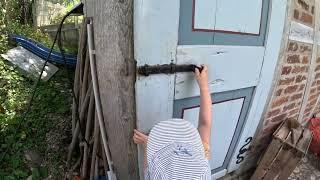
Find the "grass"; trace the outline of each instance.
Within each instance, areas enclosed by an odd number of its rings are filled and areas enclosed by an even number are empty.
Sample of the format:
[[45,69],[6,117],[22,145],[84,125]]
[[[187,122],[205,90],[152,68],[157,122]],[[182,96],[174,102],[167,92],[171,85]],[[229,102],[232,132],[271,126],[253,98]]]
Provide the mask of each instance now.
[[[67,150],[67,145],[69,141],[71,125],[71,105],[72,101],[70,89],[66,75],[66,69],[59,67],[60,71],[47,82],[40,82],[31,110],[26,119],[22,120],[21,117],[25,111],[35,82],[25,77],[14,67],[7,64],[0,56],[0,158],[4,155],[3,153],[6,148],[10,148],[0,165],[0,180],[25,179],[32,174],[34,179],[42,179],[46,176],[50,175],[54,177],[58,177],[63,175],[65,154]],[[31,169],[29,163],[25,160],[24,153],[29,150],[38,151],[43,159],[41,167]],[[1,48],[0,53],[4,52],[9,48],[4,36],[0,37]],[[50,40],[44,35],[38,34],[36,40],[49,44]],[[18,129],[19,123],[21,123],[21,128]]]

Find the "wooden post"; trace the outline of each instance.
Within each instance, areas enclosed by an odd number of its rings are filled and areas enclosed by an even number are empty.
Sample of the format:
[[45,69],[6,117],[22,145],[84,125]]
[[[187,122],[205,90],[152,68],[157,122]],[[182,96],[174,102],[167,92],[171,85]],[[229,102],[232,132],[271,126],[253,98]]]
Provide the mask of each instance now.
[[135,180],[139,178],[137,151],[136,145],[133,142],[132,136],[136,123],[135,100],[135,88],[136,66],[133,54],[133,0],[87,0],[85,5],[86,17],[93,17],[94,39],[96,63],[100,94],[103,112],[104,120],[108,138],[109,145],[116,175],[119,180]]

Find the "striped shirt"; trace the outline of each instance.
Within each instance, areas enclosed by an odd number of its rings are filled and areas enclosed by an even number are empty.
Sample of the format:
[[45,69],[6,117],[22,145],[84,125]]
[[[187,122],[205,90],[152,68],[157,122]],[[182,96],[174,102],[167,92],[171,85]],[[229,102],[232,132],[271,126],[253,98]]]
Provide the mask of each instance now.
[[156,125],[151,131],[149,135],[147,149],[147,167],[145,170],[145,179],[148,180],[207,180],[211,179],[211,170],[206,154],[208,154],[209,146],[202,143],[200,136],[196,128],[195,128],[187,121],[180,119],[172,119],[167,121],[163,121]]

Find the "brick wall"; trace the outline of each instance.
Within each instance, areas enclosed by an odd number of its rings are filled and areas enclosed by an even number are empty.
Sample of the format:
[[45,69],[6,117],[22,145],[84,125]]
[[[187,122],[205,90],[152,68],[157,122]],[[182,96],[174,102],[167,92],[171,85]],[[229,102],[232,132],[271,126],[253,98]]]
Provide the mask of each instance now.
[[312,83],[310,88],[307,93],[308,93],[307,99],[306,106],[302,113],[303,113],[302,120],[303,122],[307,122],[314,114],[319,112],[319,106],[315,106],[317,105],[317,101],[320,93],[320,56],[319,49],[318,51],[315,66],[310,70],[314,72],[313,74],[314,74],[311,80],[310,80]]
[[[275,77],[273,91],[266,112],[262,118],[262,122],[257,132],[253,142],[251,151],[248,155],[250,160],[257,159],[266,148],[270,142],[272,134],[277,129],[278,125],[288,118],[301,119],[301,117],[306,118],[310,115],[316,104],[318,96],[320,93],[320,58],[313,58],[314,51],[313,48],[313,43],[293,38],[289,34],[284,34],[288,39],[287,44],[284,45],[283,52],[284,56],[279,59],[279,72],[275,73],[279,76]],[[313,32],[315,25],[315,0],[291,0],[292,4],[290,5],[289,16],[287,19],[290,23],[292,27],[286,27],[291,31],[293,27],[292,22],[298,23],[299,27],[307,28]],[[314,41],[312,37],[310,41]]]
[[[280,123],[287,118],[293,118],[298,119],[300,110],[302,106],[304,96],[308,78],[313,50],[313,44],[295,41],[289,39],[285,49],[285,57],[282,61],[279,76],[276,81],[271,100],[270,99],[269,105],[264,117],[264,121],[257,138],[259,142],[262,142],[261,146],[267,145],[271,135]],[[288,17],[290,21],[298,22],[313,28],[314,26],[314,0],[307,1],[305,0],[295,0],[292,2],[293,10],[292,17]]]

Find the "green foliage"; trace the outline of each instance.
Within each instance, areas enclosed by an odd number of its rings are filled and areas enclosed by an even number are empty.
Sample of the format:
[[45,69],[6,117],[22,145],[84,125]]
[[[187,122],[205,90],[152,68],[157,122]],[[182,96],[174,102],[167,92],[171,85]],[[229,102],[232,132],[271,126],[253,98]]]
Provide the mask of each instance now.
[[[36,149],[42,153],[46,153],[46,133],[55,127],[57,122],[48,120],[48,115],[53,114],[56,116],[63,116],[70,113],[70,109],[71,99],[67,84],[61,82],[67,82],[64,71],[60,71],[48,82],[41,82],[37,91],[37,95],[33,104],[32,108],[27,117],[22,123],[22,125],[19,131],[17,131],[18,125],[21,120],[21,114],[25,111],[27,102],[29,99],[34,82],[22,76],[12,67],[8,65],[2,60],[0,60],[0,83],[4,84],[0,88],[0,105],[4,111],[0,115],[0,139],[1,149],[11,148],[6,155],[3,162],[0,163],[0,180],[4,177],[14,177],[14,179],[24,179],[31,174],[24,162],[23,154],[26,149]],[[3,157],[2,151],[0,151],[0,157]],[[43,174],[48,174],[44,172],[40,172]],[[61,159],[56,160],[61,161]]]
[[[68,12],[77,4],[81,2],[80,0],[72,0],[74,1],[65,2],[66,8],[62,11],[59,12],[52,17],[51,24],[58,24],[64,15]],[[75,16],[77,17],[72,16],[70,17],[68,17],[65,21],[65,23],[69,23],[80,24],[78,23],[82,22],[83,18],[82,16]]]
[[[48,171],[46,167],[41,167],[35,168],[31,171],[26,162],[24,156],[25,150],[37,150],[43,157],[48,149],[46,142],[46,136],[48,132],[56,127],[58,122],[56,118],[65,116],[69,117],[71,102],[70,88],[67,82],[65,70],[62,68],[49,82],[41,82],[36,93],[36,96],[30,112],[28,114],[27,118],[22,121],[21,117],[25,111],[35,82],[27,78],[17,71],[16,67],[7,64],[5,60],[0,57],[0,158],[5,157],[0,163],[0,180],[6,180],[27,179],[28,176],[33,175],[33,179],[43,179],[48,176]],[[12,33],[23,35],[47,46],[50,47],[52,42],[48,35],[43,33],[38,29],[26,24],[21,24],[21,15],[20,0],[7,0],[5,4],[3,0],[0,0],[0,54],[4,53],[11,48],[8,41],[8,35]],[[50,163],[54,165],[61,165],[63,155],[57,151]],[[10,148],[7,154],[3,157],[4,149]],[[20,130],[18,127],[21,121]],[[56,51],[59,48],[55,47]]]

